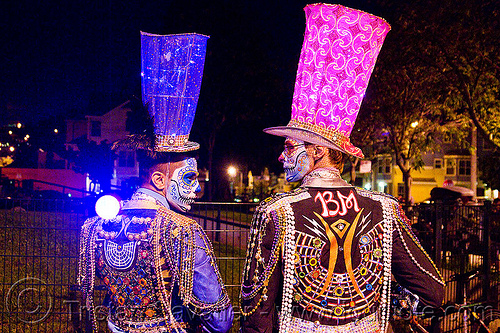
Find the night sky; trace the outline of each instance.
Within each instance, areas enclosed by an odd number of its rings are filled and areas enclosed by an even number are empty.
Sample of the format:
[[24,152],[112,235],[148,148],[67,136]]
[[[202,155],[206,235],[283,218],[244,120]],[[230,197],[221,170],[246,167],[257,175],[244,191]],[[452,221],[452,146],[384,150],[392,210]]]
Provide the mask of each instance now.
[[[305,27],[304,7],[309,1],[232,0],[195,1],[191,0],[169,1],[17,1],[3,1],[0,12],[0,23],[2,27],[2,47],[0,108],[3,118],[12,117],[31,122],[56,115],[69,116],[107,111],[134,96],[140,96],[140,31],[161,34],[196,32],[209,35],[204,75],[198,108],[208,105],[214,98],[220,100],[217,105],[226,105],[229,120],[218,137],[218,157],[233,158],[255,170],[267,163],[276,168],[281,166],[276,161],[282,140],[262,134],[262,129],[270,126],[285,125],[290,118],[290,108],[297,65]],[[377,6],[374,1],[341,1],[343,5],[367,11],[384,17],[383,7]],[[195,140],[204,135],[197,123],[199,116],[196,120],[192,134]],[[260,149],[270,146],[275,148],[266,150],[270,155],[257,156]],[[244,158],[238,155],[242,151],[251,158]]]

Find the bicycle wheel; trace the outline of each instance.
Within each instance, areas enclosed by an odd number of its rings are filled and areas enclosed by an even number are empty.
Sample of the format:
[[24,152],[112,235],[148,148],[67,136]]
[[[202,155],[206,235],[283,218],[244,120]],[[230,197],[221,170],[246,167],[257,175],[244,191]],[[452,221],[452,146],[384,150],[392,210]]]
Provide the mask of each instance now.
[[487,332],[496,333],[500,333],[500,311],[491,309],[486,311],[485,311],[481,319],[482,319],[488,330],[478,321],[474,323],[473,327],[472,332],[481,333],[489,333]]

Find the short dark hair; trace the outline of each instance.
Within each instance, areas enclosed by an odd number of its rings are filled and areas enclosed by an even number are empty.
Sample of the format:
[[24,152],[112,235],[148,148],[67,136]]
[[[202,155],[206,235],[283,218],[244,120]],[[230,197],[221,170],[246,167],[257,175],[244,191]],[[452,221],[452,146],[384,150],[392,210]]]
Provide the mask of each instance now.
[[[333,165],[336,168],[342,173],[345,161],[346,155],[340,151],[332,148],[326,147],[324,148],[327,148],[328,155],[328,159]],[[305,146],[307,147],[309,146],[313,146],[314,144],[307,142],[305,142]]]
[[148,150],[137,150],[137,156],[139,164],[139,176],[142,184],[148,183],[152,174],[156,171],[161,171],[159,172],[165,173],[166,171],[164,167],[167,163],[173,163],[189,158],[196,158],[198,153],[194,151],[188,152],[177,153],[171,152],[159,152]]
[[330,148],[328,148],[328,157],[330,162],[341,172],[342,172],[344,166],[345,158],[345,154],[338,150]]

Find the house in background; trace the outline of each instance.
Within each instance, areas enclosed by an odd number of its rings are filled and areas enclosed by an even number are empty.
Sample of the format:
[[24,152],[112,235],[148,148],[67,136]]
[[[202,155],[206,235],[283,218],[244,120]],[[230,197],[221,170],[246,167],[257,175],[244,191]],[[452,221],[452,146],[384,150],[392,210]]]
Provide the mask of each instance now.
[[[101,115],[87,115],[79,119],[71,119],[65,120],[66,126],[66,149],[78,150],[77,144],[78,140],[82,138],[100,144],[104,142],[110,144],[118,140],[123,139],[130,134],[127,124],[128,113],[132,111],[132,102],[129,100]],[[111,181],[112,189],[123,190],[127,190],[137,187],[139,180],[139,164],[137,160],[137,155],[135,150],[120,148],[115,151],[117,157],[114,161],[113,174]],[[209,181],[208,171],[200,168],[198,177],[202,191],[198,194],[199,198],[203,196],[205,187],[205,183]],[[87,190],[94,189],[95,193],[100,191],[100,186],[94,187],[87,176]]]
[[[100,144],[104,142],[110,144],[125,137],[130,134],[127,128],[127,114],[131,111],[130,100],[129,100],[101,115],[87,115],[83,118],[79,119],[66,119],[66,149],[78,150],[76,142],[82,138]],[[120,188],[124,185],[128,184],[131,180],[139,178],[139,168],[135,151],[131,150],[121,149],[116,152],[117,158],[114,162],[113,175],[111,182],[112,187]],[[90,179],[87,179],[87,186],[91,188]],[[99,186],[96,190],[99,191]]]
[[[5,197],[22,196],[35,193],[40,196],[47,193],[60,193],[62,197],[81,197],[85,196],[85,177],[67,168],[67,161],[54,152],[47,152],[41,149],[30,148],[30,135],[25,126],[17,117],[10,119],[1,119],[3,123],[0,126],[0,197]],[[21,157],[15,157],[15,153],[24,149],[24,155]],[[10,160],[9,163],[2,163],[6,160]]]
[[[422,157],[424,164],[420,170],[413,170],[411,174],[412,178],[411,196],[414,203],[422,202],[430,198],[430,191],[435,187],[442,187],[446,183],[451,181],[454,185],[472,189],[471,175],[473,166],[470,152],[466,149],[461,149],[455,145],[449,142],[444,142],[442,146],[442,150],[426,154]],[[387,193],[399,198],[404,197],[404,185],[403,176],[399,168],[391,155],[378,155],[375,159],[370,173],[365,173],[357,172],[356,186],[358,186],[377,191]],[[486,198],[491,199],[499,196],[498,190],[490,189],[477,176],[476,187],[476,197],[479,199]],[[491,149],[478,136],[478,156],[484,152]]]

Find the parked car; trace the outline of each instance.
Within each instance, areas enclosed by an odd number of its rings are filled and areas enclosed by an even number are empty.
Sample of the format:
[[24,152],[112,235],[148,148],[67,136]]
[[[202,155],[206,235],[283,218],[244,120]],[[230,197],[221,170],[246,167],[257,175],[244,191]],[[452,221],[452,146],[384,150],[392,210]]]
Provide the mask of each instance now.
[[471,189],[459,186],[451,185],[450,186],[440,187],[436,187],[432,189],[430,193],[431,195],[431,200],[436,201],[441,201],[447,203],[452,203],[452,202],[460,204],[466,204],[470,202],[474,196],[474,193]]

